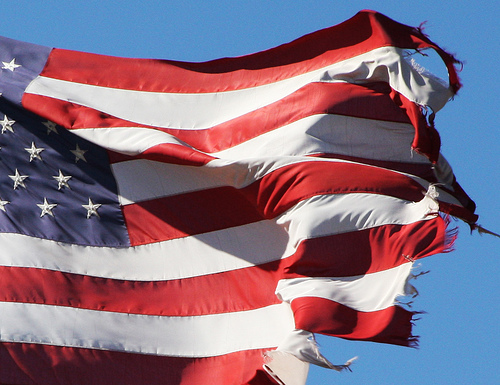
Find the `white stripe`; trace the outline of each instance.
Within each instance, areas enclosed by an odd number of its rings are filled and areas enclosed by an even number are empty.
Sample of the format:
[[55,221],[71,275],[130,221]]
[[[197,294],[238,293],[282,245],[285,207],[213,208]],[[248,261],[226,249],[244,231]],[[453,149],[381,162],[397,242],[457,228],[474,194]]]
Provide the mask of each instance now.
[[55,98],[95,109],[119,118],[145,125],[186,129],[199,129],[212,127],[268,105],[285,97],[311,82],[353,82],[382,81],[389,82],[392,88],[419,104],[429,105],[436,111],[443,107],[452,94],[442,83],[432,78],[425,77],[403,59],[404,51],[394,47],[382,47],[332,65],[287,79],[273,83],[240,90],[211,93],[199,93],[195,94],[147,92],[101,87],[43,77],[38,77],[31,82],[24,92]]
[[149,281],[170,280],[194,277],[249,267],[281,259],[287,246],[288,237],[284,229],[271,221],[264,221],[243,226],[226,229],[209,233],[127,248],[93,247],[67,244],[16,234],[2,233],[0,237],[2,248],[0,255],[0,266],[31,267],[115,279]]
[[316,196],[300,202],[278,218],[277,223],[287,228],[290,238],[290,242],[299,242],[306,239],[361,230],[389,224],[398,224],[403,225],[433,218],[437,215],[438,203],[427,196],[419,202],[414,203],[388,196],[374,194],[356,193],[349,194],[327,195]]
[[[178,165],[141,159],[112,164],[111,168],[118,186],[120,204],[125,205],[143,201],[224,186],[229,186],[237,188],[243,188],[260,179],[266,175],[282,167],[303,162],[311,162],[322,161],[316,158],[281,157],[277,158],[251,159],[239,161],[231,161],[215,159],[202,167]],[[335,162],[338,160],[326,160],[330,162]]]
[[0,266],[32,267],[114,279],[155,281],[188,278],[250,267],[292,256],[301,240],[364,229],[387,224],[407,224],[431,218],[427,214],[435,208],[435,204],[429,197],[416,204],[377,194],[339,194],[314,197],[300,203],[285,213],[275,221],[264,221],[193,236],[129,248],[115,248],[72,245],[15,234],[0,234],[1,253]]
[[417,163],[429,163],[428,157],[412,152],[411,147],[415,134],[415,129],[411,124],[359,118],[347,116],[330,114],[319,114],[309,116],[274,130],[222,151],[211,154],[223,159],[238,159],[263,156],[292,156],[322,153],[327,153],[387,161]]
[[192,148],[174,136],[165,132],[151,128],[135,127],[104,127],[98,128],[73,129],[71,132],[87,140],[107,149],[131,156],[140,154],[154,146],[162,144],[175,144],[190,148]]
[[221,165],[221,162],[215,161],[220,167],[206,167],[184,166],[141,159],[111,164],[111,169],[117,183],[118,193],[118,199],[121,206],[143,201],[213,188],[227,186],[228,180],[224,177],[229,174],[237,175],[238,166],[229,167]]
[[290,302],[299,297],[316,297],[328,299],[336,302],[358,311],[369,312],[382,310],[394,305],[398,296],[405,296],[405,290],[406,282],[412,267],[412,263],[405,263],[405,264],[386,270],[369,274],[351,277],[333,278],[303,278],[287,279],[279,281],[276,292],[283,301]]
[[0,302],[1,341],[10,342],[20,342],[95,349],[184,357],[205,357],[226,354],[242,350],[275,347],[294,329],[293,318],[289,305],[285,303],[248,311],[192,317],[168,317],[106,312],[66,307],[21,303]]

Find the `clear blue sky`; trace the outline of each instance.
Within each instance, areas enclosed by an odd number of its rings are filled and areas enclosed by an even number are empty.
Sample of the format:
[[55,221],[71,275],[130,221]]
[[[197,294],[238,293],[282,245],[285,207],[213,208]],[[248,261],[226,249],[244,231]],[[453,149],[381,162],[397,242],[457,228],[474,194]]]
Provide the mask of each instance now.
[[[20,0],[1,3],[1,35],[43,45],[119,56],[201,61],[227,56],[238,56],[262,50],[287,42],[307,33],[342,22],[362,9],[374,9],[403,23],[416,26],[427,20],[426,31],[432,39],[466,63],[461,76],[464,86],[457,97],[438,114],[436,123],[443,139],[443,152],[453,167],[460,183],[476,202],[481,225],[500,233],[500,207],[499,202],[500,180],[499,82],[498,78],[500,5],[496,0],[417,1],[297,0],[210,1],[206,0],[162,1],[131,1],[59,0],[45,1]],[[423,269],[432,271],[416,281],[420,294],[414,307],[428,312],[416,324],[415,333],[421,336],[420,350],[330,338],[320,338],[323,353],[336,364],[356,355],[360,356],[351,373],[340,373],[312,367],[307,385],[332,384],[478,384],[500,384],[500,289],[500,239],[489,236],[470,235],[468,227],[460,225],[460,235],[453,253],[434,256],[422,261]],[[437,67],[436,73],[443,75],[442,68]]]

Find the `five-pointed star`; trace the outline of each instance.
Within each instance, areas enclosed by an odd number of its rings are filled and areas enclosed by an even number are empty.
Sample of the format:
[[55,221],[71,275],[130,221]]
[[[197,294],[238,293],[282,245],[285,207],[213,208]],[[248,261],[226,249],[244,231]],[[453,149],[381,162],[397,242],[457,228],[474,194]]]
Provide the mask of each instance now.
[[80,159],[86,162],[87,162],[84,156],[85,152],[89,151],[80,149],[78,143],[75,150],[71,150],[71,151],[75,156],[75,163],[77,163]]
[[15,58],[14,58],[9,62],[2,62],[3,66],[2,69],[6,69],[12,71],[12,72],[17,68],[22,66],[15,63]]
[[40,217],[42,217],[46,214],[53,216],[52,209],[58,205],[56,204],[49,204],[46,198],[44,198],[44,200],[43,204],[37,204],[38,207],[42,210],[41,213]]
[[73,177],[71,176],[65,176],[59,168],[59,175],[57,176],[53,176],[53,177],[58,183],[58,190],[59,190],[63,187],[71,188],[70,187],[68,183],[68,181]]
[[55,123],[51,121],[47,121],[45,122],[41,123],[47,127],[47,135],[48,135],[52,132],[56,133],[57,134],[58,132],[56,126],[57,126],[56,123]]
[[2,126],[1,133],[4,134],[7,130],[14,133],[12,125],[16,122],[13,120],[9,120],[9,119],[5,114],[4,117],[2,121],[0,121],[0,125]]
[[31,148],[25,148],[25,149],[30,155],[30,162],[31,162],[36,158],[40,160],[42,160],[40,153],[45,149],[43,148],[36,148],[36,147],[33,141],[31,144]]
[[14,187],[12,188],[16,189],[19,186],[26,188],[25,183],[24,185],[24,180],[30,176],[22,175],[20,175],[20,174],[17,168],[16,167],[15,174],[16,175],[8,175],[14,182]]
[[0,199],[0,210],[4,211],[5,213],[6,211],[5,206],[9,203],[10,203],[9,201],[5,201]]
[[102,204],[94,204],[91,199],[90,197],[88,205],[82,205],[87,211],[87,219],[91,217],[93,215],[97,215],[95,216],[99,217],[97,210],[101,205]]

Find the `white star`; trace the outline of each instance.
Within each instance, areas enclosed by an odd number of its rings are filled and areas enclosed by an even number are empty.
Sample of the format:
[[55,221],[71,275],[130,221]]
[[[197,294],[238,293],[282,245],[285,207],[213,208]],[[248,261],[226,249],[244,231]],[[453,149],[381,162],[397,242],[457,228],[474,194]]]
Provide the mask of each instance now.
[[15,174],[16,175],[9,175],[9,176],[14,182],[14,187],[12,188],[16,189],[18,186],[22,186],[23,188],[27,188],[26,187],[24,183],[24,180],[30,176],[22,175],[20,175],[18,170],[16,167]]
[[15,58],[14,58],[9,62],[2,62],[2,63],[4,66],[0,68],[9,70],[13,72],[16,68],[21,67],[21,65],[15,64]]
[[43,204],[37,204],[38,207],[42,210],[41,213],[40,217],[42,217],[46,214],[53,216],[52,209],[58,205],[56,204],[49,204],[46,198],[44,198],[44,200]]
[[31,162],[36,158],[40,160],[42,160],[40,153],[45,149],[43,148],[36,148],[36,147],[33,141],[30,148],[25,148],[25,149],[30,155],[30,162]]
[[97,215],[95,216],[99,217],[97,210],[102,204],[94,204],[91,199],[90,197],[88,205],[82,205],[87,211],[87,219],[88,219],[93,215]]
[[47,127],[47,135],[48,135],[52,132],[58,134],[58,132],[56,126],[57,126],[56,123],[55,123],[51,121],[46,121],[46,122],[41,123]]
[[1,133],[4,134],[7,130],[11,132],[14,132],[12,126],[15,122],[14,120],[9,120],[9,119],[5,114],[4,117],[2,121],[0,121],[0,123],[2,126]]
[[59,168],[59,175],[57,176],[53,176],[53,177],[58,183],[58,190],[59,190],[63,187],[71,188],[70,187],[68,183],[67,183],[72,176],[67,176],[63,175],[63,174]]
[[87,162],[84,156],[85,152],[89,151],[80,149],[78,143],[75,150],[71,150],[71,151],[75,156],[75,163],[77,163],[80,159],[86,162]]
[[1,197],[0,199],[0,210],[1,210],[5,212],[6,212],[5,206],[11,202],[7,201],[1,200]]

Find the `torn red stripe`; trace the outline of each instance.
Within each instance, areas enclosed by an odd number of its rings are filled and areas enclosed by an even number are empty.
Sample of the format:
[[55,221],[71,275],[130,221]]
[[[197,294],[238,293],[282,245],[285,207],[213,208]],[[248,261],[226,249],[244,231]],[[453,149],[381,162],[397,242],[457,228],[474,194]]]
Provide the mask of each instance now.
[[450,248],[449,240],[446,231],[446,223],[442,218],[436,217],[435,219],[418,222],[406,225],[385,225],[373,228],[322,237],[307,239],[301,242],[293,256],[283,261],[284,278],[309,277],[345,277],[362,275],[382,271],[435,254],[444,252]]
[[291,305],[295,318],[296,328],[327,335],[356,340],[364,340],[406,346],[412,346],[416,344],[415,337],[411,334],[413,313],[398,306],[393,306],[382,310],[371,312],[360,312],[338,303],[323,298],[313,297],[301,297],[293,300]]

